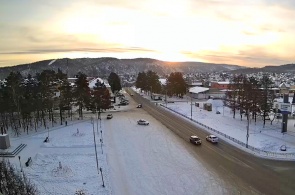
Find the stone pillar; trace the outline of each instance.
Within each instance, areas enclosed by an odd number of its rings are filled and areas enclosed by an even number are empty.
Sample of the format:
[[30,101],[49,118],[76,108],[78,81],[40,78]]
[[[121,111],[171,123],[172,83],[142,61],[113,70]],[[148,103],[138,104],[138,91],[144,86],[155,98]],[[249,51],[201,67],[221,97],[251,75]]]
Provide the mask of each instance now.
[[8,149],[10,146],[10,142],[9,135],[7,134],[0,134],[0,149]]

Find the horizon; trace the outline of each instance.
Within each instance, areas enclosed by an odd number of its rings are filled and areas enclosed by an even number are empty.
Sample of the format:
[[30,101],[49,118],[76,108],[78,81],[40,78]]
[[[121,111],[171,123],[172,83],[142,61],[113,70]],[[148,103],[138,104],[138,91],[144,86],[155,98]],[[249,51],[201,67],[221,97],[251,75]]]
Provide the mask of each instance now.
[[[25,65],[29,65],[31,64],[40,62],[45,61],[50,61],[48,65],[53,61],[65,59],[68,59],[73,60],[87,58],[91,59],[108,58],[112,58],[120,60],[127,60],[144,59],[148,59],[160,61],[170,63],[204,63],[220,65],[238,66],[239,66],[247,68],[263,68],[267,66],[275,66],[288,65],[286,64],[269,65],[258,67],[251,67],[239,65],[234,64],[218,63],[210,62],[192,61],[171,61],[163,60],[152,58],[145,57],[129,58],[125,58],[107,57],[89,57],[73,58],[69,58],[65,57],[63,58],[49,59],[45,59],[32,62],[25,63],[8,66],[0,67],[0,69],[3,68],[7,68],[19,66]],[[295,63],[291,63],[289,64],[293,64]]]
[[280,1],[268,0],[247,0],[242,3],[232,0],[205,0],[197,2],[193,0],[143,0],[135,4],[130,0],[116,0],[102,1],[89,0],[85,1],[79,0],[48,1],[20,0],[1,2],[0,11],[0,59],[0,67],[9,67],[23,64],[27,64],[48,59],[71,58],[92,58],[111,57],[121,59],[150,58],[170,62],[197,62],[234,65],[256,68],[267,66],[274,66],[295,63],[295,55],[292,53],[295,49],[295,2],[291,0]]

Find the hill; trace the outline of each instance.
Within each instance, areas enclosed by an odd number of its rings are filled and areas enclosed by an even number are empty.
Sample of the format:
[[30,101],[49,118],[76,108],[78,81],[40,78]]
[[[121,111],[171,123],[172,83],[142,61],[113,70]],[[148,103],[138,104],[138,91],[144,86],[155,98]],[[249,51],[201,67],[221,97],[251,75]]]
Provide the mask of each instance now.
[[59,67],[63,72],[68,73],[69,77],[73,76],[79,72],[82,72],[89,76],[98,76],[103,77],[108,76],[112,71],[120,75],[129,74],[137,75],[140,72],[150,70],[157,72],[160,75],[165,75],[177,71],[185,73],[206,72],[221,72],[228,71],[237,70],[245,68],[245,67],[235,65],[221,64],[208,63],[198,62],[170,62],[147,58],[124,59],[110,58],[105,57],[101,58],[84,58],[70,59],[66,58],[54,60],[45,60],[27,64],[18,65],[10,67],[4,67],[0,69],[0,79],[6,78],[9,73],[13,71],[19,71],[23,75],[29,75],[27,74],[35,75],[36,73],[46,69],[51,69],[56,71]]

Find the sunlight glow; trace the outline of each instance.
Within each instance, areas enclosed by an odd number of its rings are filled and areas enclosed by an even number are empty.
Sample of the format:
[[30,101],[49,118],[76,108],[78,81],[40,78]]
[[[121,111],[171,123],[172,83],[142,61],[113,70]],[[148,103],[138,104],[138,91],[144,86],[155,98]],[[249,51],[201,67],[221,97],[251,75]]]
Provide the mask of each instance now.
[[[247,60],[255,56],[258,64],[269,63],[273,58],[278,61],[287,60],[294,60],[295,30],[295,20],[289,19],[295,17],[294,9],[282,6],[269,6],[261,1],[248,1],[242,4],[235,1],[205,1],[183,0],[145,0],[135,3],[131,0],[93,1],[86,2],[77,0],[69,3],[51,3],[56,7],[44,15],[38,8],[35,14],[39,14],[41,23],[32,24],[28,13],[22,20],[18,18],[15,22],[19,23],[17,29],[8,22],[0,33],[0,55],[9,54],[1,61],[5,63],[12,60],[14,55],[16,59],[21,58],[13,54],[18,53],[23,55],[32,53],[37,59],[44,55],[60,57],[60,56],[76,58],[81,57],[101,57],[105,56],[126,58],[145,57],[151,57],[169,61],[206,60],[218,63],[218,60],[231,60],[227,63],[232,63],[232,58],[236,58],[240,65],[253,64]],[[39,5],[44,10],[47,6]]]

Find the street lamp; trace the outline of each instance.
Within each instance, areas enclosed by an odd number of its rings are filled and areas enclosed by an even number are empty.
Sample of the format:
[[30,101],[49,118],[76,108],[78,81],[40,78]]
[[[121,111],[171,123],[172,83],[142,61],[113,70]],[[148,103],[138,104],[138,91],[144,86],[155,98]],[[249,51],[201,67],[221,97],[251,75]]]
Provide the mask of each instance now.
[[20,159],[22,157],[18,156],[19,161],[21,170],[22,173],[22,167]]
[[97,155],[96,140],[94,126],[94,120],[92,116],[91,119],[91,124],[93,125],[93,129],[94,143],[95,148],[96,162],[98,174],[99,174],[99,172],[98,159]]
[[190,101],[191,105],[191,121],[192,119],[192,93],[190,93],[191,103]]
[[246,148],[248,148],[249,132],[250,119],[249,112],[249,111],[247,111],[247,128],[246,141]]
[[102,155],[103,153],[102,143],[103,143],[102,139],[100,139],[101,147]]
[[100,166],[100,169],[99,169],[101,173],[102,180],[103,184],[102,186],[105,187],[104,182],[103,173],[102,172],[102,168]]

